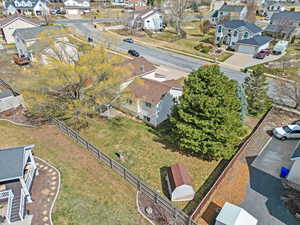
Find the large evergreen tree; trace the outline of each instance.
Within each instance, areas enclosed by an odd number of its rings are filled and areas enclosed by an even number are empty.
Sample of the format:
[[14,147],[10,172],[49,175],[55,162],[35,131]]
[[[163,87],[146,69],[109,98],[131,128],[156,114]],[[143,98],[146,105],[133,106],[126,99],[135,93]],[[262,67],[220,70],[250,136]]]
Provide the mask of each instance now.
[[271,105],[269,98],[267,94],[267,86],[268,84],[266,78],[263,71],[261,67],[259,67],[251,73],[245,80],[244,86],[245,88],[245,92],[248,104],[248,110],[249,114],[256,116],[266,111]]
[[218,159],[223,158],[228,159],[235,153],[235,148],[239,142],[239,135],[242,129],[242,124],[240,118],[240,111],[241,105],[237,93],[237,86],[235,81],[230,80],[221,72],[218,66],[214,65],[212,66],[204,66],[193,72],[187,78],[184,83],[183,95],[180,99],[180,103],[175,106],[170,117],[170,121],[172,132],[172,140],[182,149],[192,153],[197,153],[207,159]]

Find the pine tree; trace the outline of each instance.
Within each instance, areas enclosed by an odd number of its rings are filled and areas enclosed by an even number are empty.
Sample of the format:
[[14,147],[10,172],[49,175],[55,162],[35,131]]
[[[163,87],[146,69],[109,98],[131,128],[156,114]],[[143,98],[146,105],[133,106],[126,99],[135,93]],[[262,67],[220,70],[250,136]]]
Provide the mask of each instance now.
[[256,116],[260,114],[265,112],[271,105],[269,98],[267,94],[267,86],[268,84],[266,78],[263,71],[261,67],[259,67],[259,68],[255,70],[245,79],[245,83],[244,84],[246,96],[248,104],[248,110],[249,114]]
[[170,117],[171,131],[171,140],[182,149],[190,153],[195,153],[207,159],[221,159],[219,158],[229,159],[235,152],[235,148],[239,142],[239,135],[242,130],[242,124],[240,118],[240,111],[241,105],[237,93],[237,87],[236,82],[228,79],[220,70],[217,65],[200,67],[198,70],[192,72],[184,82],[183,94],[180,99],[180,103],[175,106]]

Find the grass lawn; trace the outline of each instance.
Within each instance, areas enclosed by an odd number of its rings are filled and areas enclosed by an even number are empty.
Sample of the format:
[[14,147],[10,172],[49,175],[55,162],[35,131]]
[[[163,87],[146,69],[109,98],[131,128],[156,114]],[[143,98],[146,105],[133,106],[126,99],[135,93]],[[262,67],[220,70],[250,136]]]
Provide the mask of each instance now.
[[[141,122],[121,117],[110,120],[95,119],[88,129],[82,130],[81,134],[97,146],[98,146],[111,157],[124,165],[145,182],[155,189],[165,193],[166,187],[161,184],[165,184],[164,179],[166,168],[178,162],[182,163],[186,166],[191,177],[196,190],[198,190],[218,164],[217,161],[208,162],[195,157],[185,155],[177,151],[176,149],[164,144],[155,133],[154,129]],[[125,162],[120,161],[116,154],[119,150],[123,151],[125,158]],[[180,207],[184,207],[186,202],[175,204]]]
[[35,144],[34,154],[51,163],[61,171],[62,185],[58,200],[55,205],[53,217],[54,224],[65,225],[141,225],[149,224],[138,214],[135,203],[136,191],[119,176],[92,157],[90,153],[81,148],[70,139],[53,126],[44,126],[40,128],[27,128],[14,126],[6,122],[0,121],[0,148],[31,144]]

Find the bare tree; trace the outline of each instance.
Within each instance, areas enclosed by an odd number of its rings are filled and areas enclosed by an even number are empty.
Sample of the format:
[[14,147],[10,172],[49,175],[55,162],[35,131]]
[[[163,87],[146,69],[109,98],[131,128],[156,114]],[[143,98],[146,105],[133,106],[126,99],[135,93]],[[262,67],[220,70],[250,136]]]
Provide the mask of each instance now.
[[255,23],[256,21],[256,15],[257,7],[256,0],[252,0],[248,2],[247,5],[247,11],[246,20],[251,23]]
[[277,81],[278,87],[278,95],[279,93],[281,103],[283,103],[293,107],[296,109],[300,107],[300,77],[298,76],[293,76],[293,80],[291,81],[281,80]]
[[169,3],[169,5],[172,16],[175,20],[175,24],[176,32],[179,36],[183,37],[184,33],[181,27],[182,27],[182,23],[184,18],[185,12],[185,11],[189,5],[190,1],[191,0],[170,0]]

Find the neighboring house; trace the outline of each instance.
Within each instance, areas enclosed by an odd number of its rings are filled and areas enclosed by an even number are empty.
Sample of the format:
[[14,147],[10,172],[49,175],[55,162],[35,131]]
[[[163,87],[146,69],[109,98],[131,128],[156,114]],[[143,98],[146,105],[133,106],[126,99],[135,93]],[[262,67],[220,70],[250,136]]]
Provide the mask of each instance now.
[[266,29],[264,30],[264,34],[279,38],[290,39],[295,36],[299,38],[300,36],[300,12],[296,12],[285,11],[277,13],[276,13],[272,15],[270,23]]
[[233,20],[245,20],[247,13],[247,7],[244,5],[229,5],[225,4],[218,10],[217,10],[212,14],[211,19],[211,23],[215,25],[217,25],[223,21],[226,20],[226,21]]
[[168,172],[166,178],[170,195],[171,197],[171,201],[189,201],[193,200],[195,193],[190,176],[189,176],[186,168],[181,164],[177,163],[178,164],[172,165],[169,169],[168,167]]
[[15,109],[20,106],[25,107],[25,104],[22,95],[19,94],[5,87],[0,86],[0,113],[3,112],[10,110]]
[[90,0],[65,0],[64,3],[64,8],[66,12],[66,14],[71,15],[79,15],[90,12],[91,11]]
[[257,219],[250,214],[245,210],[240,207],[230,203],[226,202],[218,215],[216,219],[215,225],[257,225]]
[[147,6],[147,2],[144,0],[112,0],[111,3],[112,6],[117,6],[126,8],[131,9],[145,9]]
[[261,51],[262,50],[269,48],[269,43],[270,45],[271,40],[269,37],[258,35],[255,36],[249,39],[244,39],[237,42],[236,46],[236,50],[239,52],[249,54],[255,54]]
[[7,43],[15,43],[15,38],[14,40],[13,34],[16,29],[24,28],[28,28],[37,27],[41,25],[41,22],[37,20],[25,17],[21,15],[15,14],[16,15],[12,15],[2,20],[0,20],[0,31],[2,34],[3,38],[6,42]]
[[[24,58],[28,58],[31,60],[36,60],[35,55],[41,55],[42,63],[47,63],[46,57],[50,56],[54,56],[54,52],[50,49],[48,44],[43,41],[39,39],[39,34],[46,30],[57,30],[63,28],[60,26],[44,26],[42,27],[36,27],[24,29],[18,29],[13,33],[16,43],[17,52],[19,57]],[[59,34],[59,36],[55,36],[56,41],[55,46],[57,50],[61,51],[65,61],[68,62],[72,62],[78,58],[74,57],[78,57],[76,48],[72,44],[68,43],[68,38],[63,34]]]
[[37,167],[32,153],[32,149],[35,145],[29,145],[27,146],[22,146],[11,148],[4,149],[0,149],[0,199],[1,203],[7,207],[6,214],[6,219],[8,223],[14,222],[22,220],[26,217],[26,206],[27,202],[32,202],[30,192],[31,188],[34,178],[38,173]]
[[151,9],[153,10],[146,10],[139,12],[135,13],[133,19],[129,21],[129,26],[133,28],[138,30],[142,30],[159,31],[163,29],[163,17],[159,10],[155,9]]
[[6,11],[7,16],[8,15],[11,15],[17,13],[23,14],[26,15],[33,15],[37,16],[42,15],[49,14],[49,9],[47,3],[49,1],[45,0],[11,0],[13,1],[8,0],[7,1],[3,1],[3,5]]
[[300,142],[299,142],[296,148],[294,153],[291,157],[291,160],[293,163],[289,173],[287,177],[288,182],[289,180],[289,185],[295,189],[299,191],[300,191]]
[[161,82],[154,80],[143,78],[136,78],[129,84],[127,89],[131,96],[128,99],[122,106],[131,112],[132,114],[154,126],[158,126],[162,122],[168,118],[174,105],[178,102],[179,98],[182,94],[182,90],[181,86],[178,82],[174,80],[170,80]]
[[236,43],[240,41],[246,39],[250,39],[258,35],[261,35],[262,31],[262,29],[253,24],[240,20],[231,20],[233,21],[228,21],[222,24],[219,24],[216,29],[215,39],[215,43],[219,43],[227,45],[231,47],[235,47]]
[[262,16],[266,16],[270,18],[274,13],[277,13],[285,10],[285,3],[281,2],[273,1],[269,1],[265,3],[260,7],[260,11],[259,11]]

